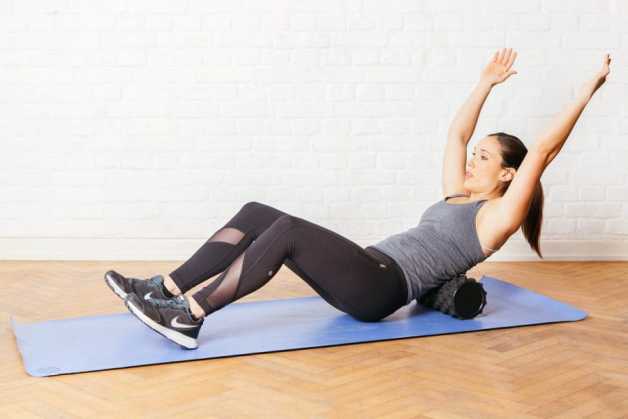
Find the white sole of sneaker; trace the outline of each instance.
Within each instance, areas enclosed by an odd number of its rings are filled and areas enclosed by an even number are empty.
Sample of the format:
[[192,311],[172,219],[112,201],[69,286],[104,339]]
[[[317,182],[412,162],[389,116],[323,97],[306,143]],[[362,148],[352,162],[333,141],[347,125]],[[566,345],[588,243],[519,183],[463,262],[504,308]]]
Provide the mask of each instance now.
[[108,274],[105,276],[106,282],[108,285],[120,298],[125,299],[127,295],[127,294]]
[[133,314],[145,324],[158,333],[167,338],[188,349],[194,349],[198,348],[197,340],[173,330],[165,327],[156,322],[146,315],[130,301],[125,299],[125,304]]

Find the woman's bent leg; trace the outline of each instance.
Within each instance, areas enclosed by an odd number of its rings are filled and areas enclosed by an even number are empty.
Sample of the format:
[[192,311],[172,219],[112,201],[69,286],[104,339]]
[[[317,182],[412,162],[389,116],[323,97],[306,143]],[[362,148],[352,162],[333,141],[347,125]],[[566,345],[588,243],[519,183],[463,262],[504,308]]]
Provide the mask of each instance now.
[[223,271],[232,264],[235,259],[261,234],[281,216],[286,213],[267,205],[256,202],[248,202],[220,229],[215,232],[188,260],[169,275],[183,294],[207,279]]
[[214,281],[194,294],[193,299],[209,314],[258,289],[268,282],[284,264],[304,280],[324,299],[338,309],[364,321],[376,321],[391,314],[406,303],[407,286],[391,266],[384,266],[367,254],[362,247],[332,231],[301,218],[284,214],[266,230],[240,255],[234,260],[233,264]]

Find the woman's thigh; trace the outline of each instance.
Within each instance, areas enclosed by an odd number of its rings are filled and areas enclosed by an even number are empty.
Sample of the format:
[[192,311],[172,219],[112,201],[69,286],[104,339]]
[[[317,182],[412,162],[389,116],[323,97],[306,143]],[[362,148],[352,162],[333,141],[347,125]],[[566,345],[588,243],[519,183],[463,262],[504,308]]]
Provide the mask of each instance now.
[[272,275],[283,263],[304,280],[324,299],[338,309],[364,321],[376,321],[392,313],[405,304],[407,290],[405,283],[390,265],[383,266],[373,258],[359,245],[333,231],[299,217],[283,214],[247,249],[243,263],[243,275],[257,271],[259,275],[266,273]]

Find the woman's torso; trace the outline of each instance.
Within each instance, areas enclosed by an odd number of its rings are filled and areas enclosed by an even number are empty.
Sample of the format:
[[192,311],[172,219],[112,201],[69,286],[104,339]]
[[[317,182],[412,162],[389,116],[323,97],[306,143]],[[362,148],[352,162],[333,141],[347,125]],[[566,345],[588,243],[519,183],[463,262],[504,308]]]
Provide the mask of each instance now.
[[461,202],[453,203],[454,195],[435,203],[425,210],[417,225],[399,233],[393,234],[373,246],[397,261],[402,270],[410,288],[409,299],[418,297],[431,288],[441,285],[449,279],[466,271],[484,260],[503,243],[495,240],[495,236],[487,236],[488,220],[494,214],[488,211],[480,212],[491,201],[487,200],[478,200],[472,201],[465,199]]

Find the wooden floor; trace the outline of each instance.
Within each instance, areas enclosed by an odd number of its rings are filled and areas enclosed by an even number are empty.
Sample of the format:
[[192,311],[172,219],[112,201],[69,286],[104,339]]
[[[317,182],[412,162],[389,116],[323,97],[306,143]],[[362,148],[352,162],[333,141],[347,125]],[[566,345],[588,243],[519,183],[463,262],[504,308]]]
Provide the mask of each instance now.
[[[579,418],[628,418],[628,262],[485,262],[473,268],[467,275],[479,279],[485,273],[574,305],[588,312],[590,317],[580,321],[368,343],[120,369],[38,378],[26,374],[8,320],[10,314],[25,322],[128,311],[104,284],[103,272],[113,268],[126,275],[144,277],[159,273],[166,274],[178,266],[178,262],[122,262],[0,261],[0,312],[0,418],[196,418],[280,417],[303,418]],[[266,286],[238,302],[316,295],[314,291],[284,266]]]

